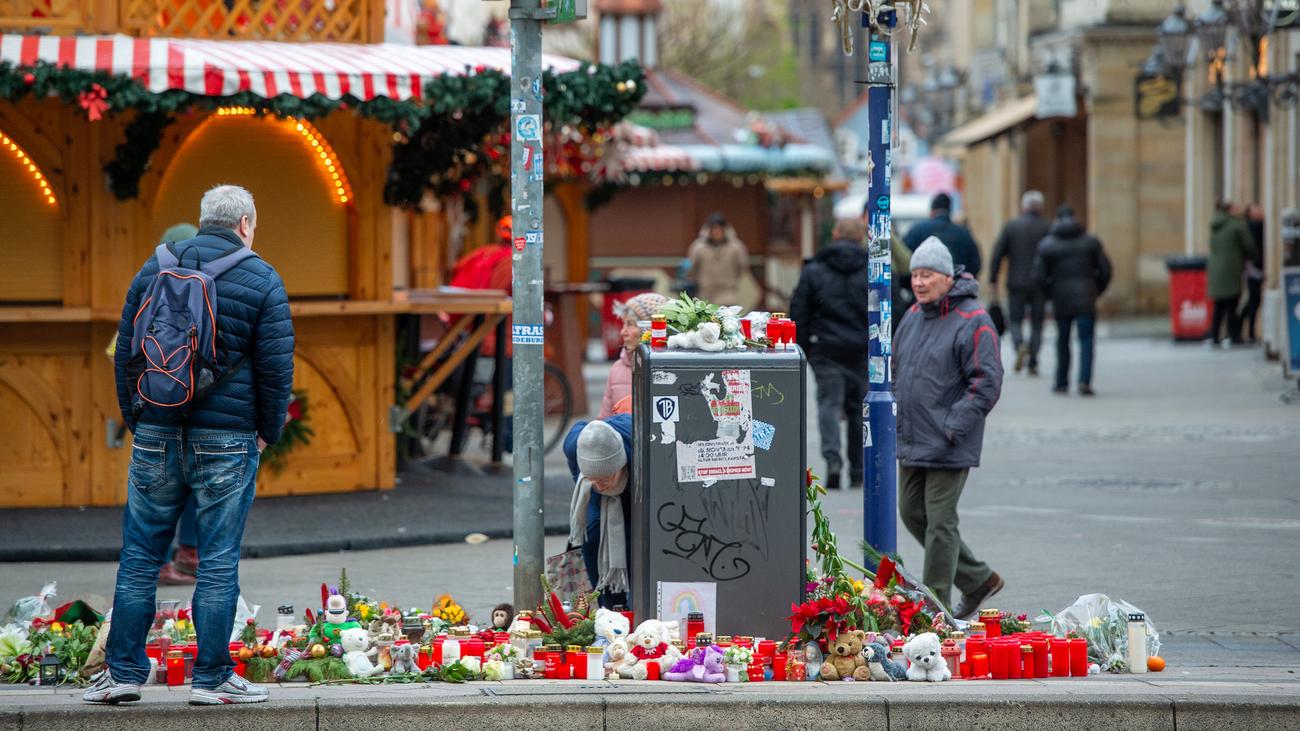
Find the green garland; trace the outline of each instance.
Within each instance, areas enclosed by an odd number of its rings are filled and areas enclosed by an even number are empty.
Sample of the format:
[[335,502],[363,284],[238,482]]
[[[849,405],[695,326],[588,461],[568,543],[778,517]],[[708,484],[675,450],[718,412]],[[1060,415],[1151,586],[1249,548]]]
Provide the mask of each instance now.
[[[177,89],[154,93],[129,76],[80,70],[42,62],[29,67],[0,62],[0,98],[17,101],[30,95],[38,99],[54,96],[69,104],[80,104],[81,94],[99,85],[109,112],[135,110],[139,116],[128,126],[125,143],[118,146],[114,159],[104,167],[112,190],[120,200],[138,195],[138,184],[168,120],[191,109],[209,110],[230,106],[250,107],[262,115],[311,119],[346,109],[389,125],[405,140],[397,143],[384,192],[385,203],[409,207],[417,205],[427,189],[439,194],[466,192],[473,180],[491,173],[489,157],[483,153],[485,140],[502,135],[509,115],[510,77],[495,69],[476,67],[471,75],[440,75],[425,85],[427,103],[413,100],[397,101],[382,96],[365,102],[349,95],[335,101],[318,94],[305,98],[284,94],[268,99],[246,91],[226,96],[208,96]],[[615,66],[585,64],[575,71],[558,74],[548,71],[543,76],[545,116],[549,122],[576,125],[586,131],[618,121],[635,108],[646,92],[642,67],[631,61]],[[499,188],[505,181],[493,180]]]

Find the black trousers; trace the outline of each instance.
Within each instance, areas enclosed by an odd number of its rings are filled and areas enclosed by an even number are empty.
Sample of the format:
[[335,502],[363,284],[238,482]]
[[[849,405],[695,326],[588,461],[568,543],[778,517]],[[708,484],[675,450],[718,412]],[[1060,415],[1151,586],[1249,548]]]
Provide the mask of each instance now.
[[1025,342],[1023,323],[1027,308],[1029,311],[1030,326],[1028,363],[1032,368],[1038,365],[1038,355],[1041,348],[1045,310],[1045,294],[1039,289],[1035,288],[1030,290],[1009,289],[1009,319],[1008,328],[1011,332],[1013,343],[1018,351]]
[[1244,338],[1252,341],[1256,340],[1256,330],[1257,316],[1262,300],[1262,290],[1263,280],[1250,277],[1246,277],[1247,298],[1238,314],[1242,329],[1239,331]]
[[1241,342],[1241,326],[1237,308],[1240,296],[1236,296],[1214,300],[1214,310],[1210,334],[1210,338],[1216,342],[1221,341],[1220,332],[1223,326],[1226,325],[1227,331],[1224,336],[1236,344]]

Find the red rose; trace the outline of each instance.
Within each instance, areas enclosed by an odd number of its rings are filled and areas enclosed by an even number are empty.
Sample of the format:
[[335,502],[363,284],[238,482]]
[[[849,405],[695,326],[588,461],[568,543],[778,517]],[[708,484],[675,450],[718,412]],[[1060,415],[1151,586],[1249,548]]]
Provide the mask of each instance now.
[[296,421],[302,419],[302,408],[300,402],[293,400],[288,406],[288,415],[291,421]]

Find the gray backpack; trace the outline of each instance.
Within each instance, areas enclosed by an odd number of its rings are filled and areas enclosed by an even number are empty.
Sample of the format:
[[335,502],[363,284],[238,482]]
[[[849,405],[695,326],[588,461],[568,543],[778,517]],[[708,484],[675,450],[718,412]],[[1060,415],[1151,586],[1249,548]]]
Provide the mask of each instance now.
[[217,352],[217,317],[219,309],[215,280],[245,259],[257,256],[248,246],[237,245],[211,262],[200,264],[197,269],[182,267],[180,257],[197,251],[193,246],[178,255],[173,243],[158,245],[156,256],[160,269],[146,290],[134,321],[134,332],[126,368],[133,392],[133,411],[136,419],[146,409],[160,416],[181,416],[245,364],[248,355],[223,372]]

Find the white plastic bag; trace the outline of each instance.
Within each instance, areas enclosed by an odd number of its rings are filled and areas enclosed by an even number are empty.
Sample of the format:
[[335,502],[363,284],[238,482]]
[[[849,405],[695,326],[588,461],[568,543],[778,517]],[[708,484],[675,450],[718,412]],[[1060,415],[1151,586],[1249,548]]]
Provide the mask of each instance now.
[[[1071,605],[1057,614],[1052,620],[1052,633],[1061,637],[1073,632],[1087,640],[1089,661],[1099,664],[1103,670],[1111,672],[1124,672],[1127,668],[1127,630],[1128,614],[1143,611],[1124,600],[1114,600],[1103,594],[1082,595]],[[1158,655],[1160,648],[1159,636],[1151,617],[1145,616],[1147,651],[1148,656]]]
[[242,596],[242,593],[238,599],[235,617],[229,641],[233,643],[239,641],[244,628],[246,626],[249,619],[255,619],[257,614],[260,609],[260,605],[249,605]]
[[51,581],[45,585],[38,595],[19,598],[0,621],[0,626],[11,624],[17,624],[24,629],[29,629],[33,620],[37,618],[48,619],[53,619],[53,610],[48,601],[56,595],[56,581]]

